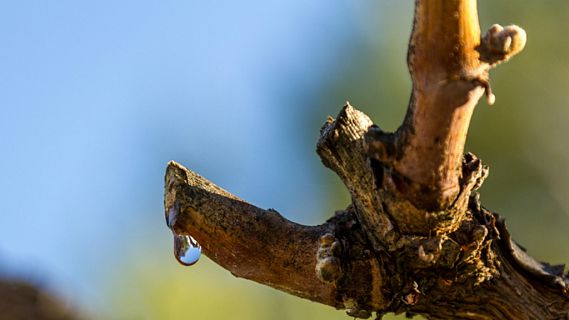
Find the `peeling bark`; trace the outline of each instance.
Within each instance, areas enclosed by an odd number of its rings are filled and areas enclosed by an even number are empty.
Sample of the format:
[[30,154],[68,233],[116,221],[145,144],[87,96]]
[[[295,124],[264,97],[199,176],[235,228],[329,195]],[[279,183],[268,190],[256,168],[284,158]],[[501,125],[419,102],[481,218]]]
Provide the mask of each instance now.
[[339,175],[352,197],[352,204],[320,226],[308,227],[288,221],[275,211],[260,209],[234,196],[175,162],[169,164],[166,173],[165,207],[168,224],[176,234],[190,234],[201,243],[206,255],[238,277],[244,277],[289,293],[347,311],[350,316],[368,319],[374,311],[379,317],[387,312],[419,314],[431,319],[569,319],[569,275],[563,275],[564,267],[538,262],[529,256],[512,240],[502,219],[481,206],[477,191],[488,174],[488,168],[473,154],[463,154],[470,118],[479,99],[485,94],[490,103],[495,102],[489,83],[489,70],[522,50],[526,41],[525,31],[516,26],[503,27],[495,25],[481,38],[475,0],[416,0],[414,25],[409,46],[408,63],[414,86],[406,118],[395,133],[384,132],[365,115],[348,104],[342,110],[336,119],[329,118],[322,128],[317,150],[324,164]]

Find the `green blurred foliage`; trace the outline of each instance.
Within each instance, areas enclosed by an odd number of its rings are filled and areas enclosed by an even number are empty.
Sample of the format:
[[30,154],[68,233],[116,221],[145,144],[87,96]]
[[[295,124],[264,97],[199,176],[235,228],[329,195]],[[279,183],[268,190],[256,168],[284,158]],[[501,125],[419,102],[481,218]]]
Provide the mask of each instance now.
[[[113,304],[111,309],[112,315],[98,315],[102,318],[125,319],[129,320],[148,319],[226,319],[239,320],[262,319],[287,320],[298,319],[349,319],[343,311],[289,295],[266,286],[242,279],[238,279],[205,257],[197,264],[189,268],[179,265],[167,249],[163,247],[154,249],[153,259],[148,259],[148,252],[135,252],[109,285]],[[129,270],[128,274],[123,274],[124,270]]]
[[[492,71],[492,86],[497,98],[496,104],[490,108],[483,100],[478,106],[472,121],[466,150],[477,154],[490,168],[490,176],[481,190],[483,205],[505,216],[515,239],[525,246],[534,257],[554,263],[569,262],[569,197],[565,197],[569,190],[569,150],[567,140],[569,133],[569,95],[569,42],[563,32],[569,29],[569,2],[563,0],[523,2],[497,1],[481,1],[479,14],[483,32],[493,23],[507,24],[516,23],[528,32],[527,48],[518,56]],[[159,246],[143,246],[125,257],[125,265],[114,276],[108,288],[113,302],[113,318],[131,319],[348,319],[344,312],[294,297],[255,283],[235,278],[205,258],[194,267],[184,268],[176,264],[171,252],[171,239],[148,239]],[[381,127],[388,130],[395,130],[403,118],[409,97],[410,83],[405,59],[412,18],[412,1],[383,1],[367,3],[369,10],[359,19],[362,31],[358,47],[341,48],[345,57],[318,92],[314,92],[304,103],[314,107],[299,123],[305,133],[299,142],[313,148],[314,140],[305,137],[316,137],[320,126],[328,114],[335,115],[346,100],[365,112]],[[349,196],[335,175],[315,161],[313,168],[321,173],[322,181],[330,196],[321,220],[349,204]]]

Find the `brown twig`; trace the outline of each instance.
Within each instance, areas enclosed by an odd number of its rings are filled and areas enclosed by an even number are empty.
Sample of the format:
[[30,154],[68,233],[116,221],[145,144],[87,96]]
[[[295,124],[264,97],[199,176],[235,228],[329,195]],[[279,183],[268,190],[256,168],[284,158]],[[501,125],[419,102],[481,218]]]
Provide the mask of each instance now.
[[408,63],[413,83],[412,99],[404,122],[395,133],[384,132],[365,115],[348,104],[342,110],[336,119],[329,118],[322,128],[317,150],[324,164],[338,174],[352,195],[352,204],[320,226],[311,227],[298,225],[285,219],[274,210],[263,210],[243,201],[175,162],[169,164],[166,173],[165,207],[168,224],[176,234],[190,234],[201,243],[205,254],[238,277],[244,277],[305,298],[338,308],[345,308],[350,316],[368,318],[373,310],[379,315],[388,312],[420,313],[431,319],[562,319],[569,314],[569,281],[560,266],[551,266],[533,260],[512,241],[502,220],[482,207],[476,192],[488,174],[488,168],[472,154],[462,155],[471,115],[478,100],[485,93],[493,103],[489,82],[489,69],[517,53],[525,46],[525,32],[516,26],[502,28],[496,25],[481,39],[475,0],[417,0],[414,26],[409,47]]
[[[235,276],[252,280],[301,297],[336,307],[345,307],[344,300],[362,290],[368,297],[370,285],[381,285],[378,264],[369,256],[349,257],[351,265],[342,267],[341,276],[353,283],[366,283],[365,287],[355,290],[344,288],[345,284],[321,281],[322,275],[331,269],[327,259],[335,256],[321,253],[319,259],[315,259],[322,246],[332,245],[326,239],[337,236],[351,251],[363,245],[352,239],[359,233],[355,231],[356,223],[350,219],[351,214],[345,214],[322,225],[312,227],[300,225],[287,220],[274,210],[264,210],[247,203],[172,160],[168,165],[165,178],[165,212],[171,228],[176,234],[189,234],[200,243],[205,254],[214,261],[228,270]],[[378,308],[381,303],[377,298],[366,301],[366,306]],[[339,261],[350,254],[346,252],[338,256]],[[355,229],[353,234],[341,231],[346,229]],[[177,211],[172,218],[172,207]],[[374,282],[369,282],[369,278],[375,278]],[[356,291],[345,295],[340,293]]]

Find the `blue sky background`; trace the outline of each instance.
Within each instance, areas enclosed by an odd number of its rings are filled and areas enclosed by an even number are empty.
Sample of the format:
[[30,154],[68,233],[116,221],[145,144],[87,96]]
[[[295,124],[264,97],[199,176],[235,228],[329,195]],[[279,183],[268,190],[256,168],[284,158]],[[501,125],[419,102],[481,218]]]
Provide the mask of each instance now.
[[[316,223],[322,220],[323,193],[313,172],[319,161],[313,150],[319,127],[309,131],[298,127],[296,120],[313,107],[302,103],[325,77],[334,77],[345,62],[345,49],[367,34],[356,35],[359,28],[365,29],[364,17],[371,4],[339,1],[332,6],[325,0],[313,1],[263,1],[247,2],[225,1],[7,1],[0,3],[0,147],[0,266],[4,271],[42,281],[80,304],[105,304],[97,286],[128,252],[153,241],[162,244],[172,242],[162,213],[163,173],[168,160],[175,159],[242,197],[263,207],[275,207],[297,221]],[[329,114],[335,114],[344,101],[339,101],[322,112],[321,121]],[[159,250],[172,250],[166,245]]]

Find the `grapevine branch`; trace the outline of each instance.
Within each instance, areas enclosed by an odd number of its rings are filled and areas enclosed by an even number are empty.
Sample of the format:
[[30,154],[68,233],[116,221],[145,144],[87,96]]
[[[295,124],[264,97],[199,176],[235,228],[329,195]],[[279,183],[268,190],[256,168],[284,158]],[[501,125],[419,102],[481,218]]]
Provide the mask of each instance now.
[[352,317],[367,318],[375,311],[379,317],[386,312],[421,314],[431,319],[563,319],[569,316],[569,281],[563,266],[554,266],[534,260],[513,241],[502,218],[481,206],[477,190],[488,175],[488,168],[473,154],[464,154],[464,147],[471,116],[479,99],[485,95],[491,105],[496,99],[490,88],[489,70],[520,52],[526,44],[526,34],[520,27],[493,25],[485,35],[480,34],[475,0],[417,0],[407,59],[413,87],[407,113],[401,126],[393,133],[385,132],[364,114],[348,104],[335,119],[329,118],[322,128],[316,149],[324,164],[339,175],[352,197],[352,203],[321,225],[310,227],[288,221],[273,209],[260,209],[234,196],[177,163],[170,161],[166,173],[165,205],[166,215],[174,206],[179,212],[175,223],[169,226],[177,233],[190,234],[201,244],[206,255],[236,276],[253,280],[292,294],[347,311]]

